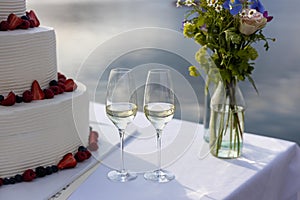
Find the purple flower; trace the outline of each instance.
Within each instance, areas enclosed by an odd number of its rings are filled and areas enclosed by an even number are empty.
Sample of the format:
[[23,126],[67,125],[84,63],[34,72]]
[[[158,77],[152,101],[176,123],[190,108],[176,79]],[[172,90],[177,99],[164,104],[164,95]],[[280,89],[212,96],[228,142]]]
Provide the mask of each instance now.
[[244,1],[242,0],[226,0],[223,4],[224,9],[225,9],[229,10],[232,15],[236,15],[242,10],[243,6],[242,2]]
[[258,12],[263,13],[265,10],[264,6],[262,4],[259,0],[249,0],[251,10],[252,9],[256,9]]
[[268,16],[268,11],[264,11],[263,14],[263,15],[267,20],[267,22],[270,22],[273,18],[273,16]]

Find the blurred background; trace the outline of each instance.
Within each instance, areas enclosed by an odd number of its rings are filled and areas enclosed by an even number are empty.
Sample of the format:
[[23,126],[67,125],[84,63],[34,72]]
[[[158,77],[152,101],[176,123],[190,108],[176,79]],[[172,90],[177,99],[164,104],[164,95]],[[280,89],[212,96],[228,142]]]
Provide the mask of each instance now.
[[[171,0],[92,0],[53,0],[49,1],[33,0],[27,0],[27,10],[35,10],[43,26],[50,26],[56,30],[58,66],[59,70],[70,77],[76,77],[81,66],[95,48],[116,35],[136,28],[153,27],[159,27],[181,32],[181,24],[186,8],[175,8],[175,1]],[[300,41],[298,37],[300,30],[300,26],[295,23],[300,17],[299,7],[300,1],[296,0],[282,1],[262,1],[265,7],[274,18],[264,30],[265,35],[276,38],[276,43],[270,43],[270,50],[266,53],[261,44],[256,45],[260,55],[256,62],[256,67],[253,76],[259,91],[258,96],[248,81],[240,83],[247,103],[245,132],[280,138],[300,143],[300,94]],[[198,96],[199,104],[203,104],[203,81],[189,77],[186,65],[179,70],[191,83]],[[186,49],[191,55],[195,54],[194,49]],[[99,66],[99,70],[103,68],[108,66]]]

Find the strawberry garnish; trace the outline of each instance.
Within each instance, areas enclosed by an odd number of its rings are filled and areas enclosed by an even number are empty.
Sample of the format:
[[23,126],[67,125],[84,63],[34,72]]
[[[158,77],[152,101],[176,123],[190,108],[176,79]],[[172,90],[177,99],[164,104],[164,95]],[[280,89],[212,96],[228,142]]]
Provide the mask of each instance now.
[[45,95],[40,86],[37,80],[34,80],[31,87],[31,91],[33,96],[33,100],[41,100],[45,98]]
[[27,103],[31,102],[33,98],[33,96],[31,92],[32,91],[27,90],[25,92],[24,90],[22,97],[23,97],[23,101]]
[[85,159],[89,159],[91,156],[92,155],[90,151],[87,150],[83,152],[85,153],[87,158]]
[[64,80],[62,79],[66,80],[66,76],[63,74],[59,72],[57,73],[58,79],[58,80],[60,79]]
[[57,166],[58,166],[58,169],[63,170],[61,169],[74,168],[77,164],[77,162],[75,158],[72,153],[69,153],[65,155],[60,161]]
[[27,20],[21,19],[23,20],[21,25],[19,26],[18,27],[18,28],[23,29],[28,29],[30,26],[30,22]]
[[9,30],[13,30],[15,29],[23,23],[23,20],[19,17],[16,15],[12,13],[12,14],[9,15],[7,19],[8,24],[9,24],[8,28]]
[[34,11],[32,10],[28,11],[30,12],[26,12],[26,16],[28,17],[30,23],[30,27],[38,27],[40,24],[39,20],[36,15]]
[[11,106],[15,104],[16,100],[16,95],[12,92],[11,91],[3,101],[1,101],[1,105],[6,106]]
[[48,89],[52,90],[52,91],[54,94],[55,95],[59,94],[59,87],[57,86],[50,86],[50,88]]
[[72,92],[72,91],[76,90],[77,86],[77,85],[74,81],[73,79],[67,79],[64,84],[65,88],[65,92]]
[[44,89],[45,98],[48,99],[52,99],[54,96],[54,92],[50,89]]
[[6,21],[1,21],[0,26],[0,31],[5,31],[9,30],[9,23]]
[[59,82],[58,85],[58,86],[62,92],[62,94],[65,90],[65,86],[64,83]]
[[82,162],[87,159],[87,155],[88,156],[85,152],[81,151],[79,151],[74,155],[76,156],[74,156],[77,162]]
[[22,176],[23,177],[23,181],[29,182],[33,180],[36,176],[35,172],[31,169],[29,169],[25,171]]

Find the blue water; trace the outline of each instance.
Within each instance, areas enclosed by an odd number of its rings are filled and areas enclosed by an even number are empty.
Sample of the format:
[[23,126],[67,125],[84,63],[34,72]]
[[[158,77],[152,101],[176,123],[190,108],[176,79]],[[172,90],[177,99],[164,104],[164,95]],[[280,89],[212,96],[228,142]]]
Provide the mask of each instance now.
[[[300,30],[297,20],[300,19],[300,1],[296,0],[282,1],[277,0],[273,1],[263,1],[265,6],[274,19],[264,30],[265,35],[276,38],[276,42],[270,44],[271,48],[268,52],[264,51],[262,45],[258,45],[260,56],[257,60],[253,77],[259,90],[259,96],[253,89],[250,83],[246,82],[241,84],[248,107],[246,113],[246,121],[245,128],[247,132],[290,140],[300,143],[300,108],[299,104],[300,98],[300,66],[300,41],[298,37]],[[83,0],[71,1],[47,1],[31,0],[28,4],[27,9],[35,9],[43,25],[54,27],[56,31],[59,70],[70,76],[76,77],[80,67],[86,60],[94,49],[117,34],[137,28],[150,27],[159,27],[177,31],[180,31],[181,25],[185,10],[176,8],[173,0],[150,0],[88,1]],[[185,67],[179,67],[189,64],[182,61],[182,63],[168,63],[177,68],[191,83],[196,93],[201,93],[201,81],[189,77]],[[86,77],[85,82],[93,82],[92,77]],[[198,98],[200,104],[204,103],[200,94]],[[108,66],[99,66],[99,71]],[[191,54],[195,53],[189,49],[186,49]]]

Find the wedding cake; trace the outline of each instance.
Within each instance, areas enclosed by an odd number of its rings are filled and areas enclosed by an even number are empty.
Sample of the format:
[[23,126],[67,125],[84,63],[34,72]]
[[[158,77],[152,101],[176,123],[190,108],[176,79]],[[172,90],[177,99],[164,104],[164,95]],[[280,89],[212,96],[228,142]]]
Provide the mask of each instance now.
[[54,29],[47,27],[40,27],[38,19],[32,19],[33,12],[26,12],[26,4],[25,0],[0,0],[0,27],[2,31],[0,31],[0,153],[0,178],[15,176],[17,174],[22,174],[25,170],[34,169],[39,166],[49,166],[57,164],[64,155],[70,152],[75,152],[80,145],[87,145],[83,141],[87,141],[89,130],[89,102],[86,87],[80,83],[66,78],[61,74],[57,72],[56,47],[56,41]]

